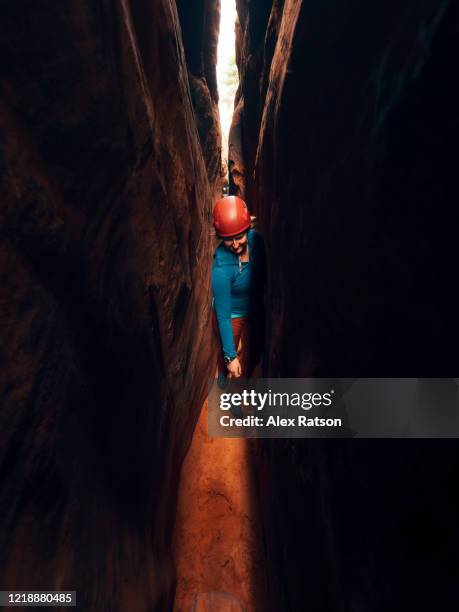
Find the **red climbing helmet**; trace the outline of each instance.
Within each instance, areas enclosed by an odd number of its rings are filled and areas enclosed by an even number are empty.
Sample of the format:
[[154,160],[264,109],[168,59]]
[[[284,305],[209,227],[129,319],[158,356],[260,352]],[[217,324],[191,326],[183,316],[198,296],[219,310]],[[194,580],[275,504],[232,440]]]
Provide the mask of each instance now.
[[230,237],[241,233],[250,227],[251,223],[250,215],[244,200],[236,196],[226,196],[217,201],[213,211],[214,225],[216,232],[219,237]]

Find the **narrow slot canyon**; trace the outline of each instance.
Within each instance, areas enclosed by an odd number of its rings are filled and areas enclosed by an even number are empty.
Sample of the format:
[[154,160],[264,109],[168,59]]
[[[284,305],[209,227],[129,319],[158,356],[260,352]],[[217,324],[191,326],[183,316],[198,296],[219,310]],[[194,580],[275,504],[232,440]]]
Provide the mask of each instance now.
[[[235,0],[235,13],[217,0],[72,0],[62,3],[4,1],[0,10],[1,83],[0,88],[0,591],[77,591],[77,609],[86,612],[355,612],[456,610],[459,584],[458,512],[459,446],[456,439],[255,439],[210,437],[207,430],[208,388],[216,372],[219,340],[212,331],[212,261],[218,241],[213,230],[213,206],[224,190],[245,200],[266,243],[268,279],[264,352],[255,376],[270,378],[416,378],[449,380],[456,400],[459,367],[457,231],[459,110],[459,6],[451,0],[322,2],[299,0]],[[217,47],[229,31],[235,33],[234,60],[223,67],[232,97],[218,79]]]
[[[254,446],[245,438],[221,439],[208,437],[208,404],[206,400],[202,408],[189,450],[182,466],[178,498],[177,514],[173,542],[173,554],[176,570],[176,584],[174,606],[176,612],[214,610],[243,611],[266,610],[268,606],[263,536],[260,522],[254,469]],[[195,66],[196,74],[203,74],[206,63],[212,64],[212,76],[205,81],[218,84],[218,93],[212,100],[219,103],[222,179],[228,184],[228,165],[229,131],[237,85],[235,58],[235,27],[236,13],[234,1],[222,0],[219,8],[214,2],[215,18],[206,18],[206,6],[196,12],[196,7],[185,0],[177,4],[182,25],[184,46],[188,66]],[[213,48],[213,61],[206,60],[206,44]],[[219,46],[215,57],[215,41],[218,35]],[[196,46],[199,40],[204,40],[202,47]],[[212,22],[212,33],[206,30]]]

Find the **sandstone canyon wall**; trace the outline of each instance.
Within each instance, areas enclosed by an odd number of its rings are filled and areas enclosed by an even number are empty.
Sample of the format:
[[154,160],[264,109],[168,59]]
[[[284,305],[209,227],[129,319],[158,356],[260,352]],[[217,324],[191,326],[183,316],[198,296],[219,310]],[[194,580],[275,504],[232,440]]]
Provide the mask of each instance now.
[[[232,191],[245,193],[250,207],[256,212],[267,241],[270,264],[268,343],[263,372],[270,376],[415,377],[457,376],[459,369],[455,238],[456,230],[458,113],[459,13],[455,2],[311,2],[292,0],[256,3],[238,0],[240,29],[238,55],[241,80],[233,126],[233,159],[243,160],[233,178]],[[458,444],[453,440],[276,441],[260,445],[259,473],[275,610],[409,610],[450,609],[457,592],[457,510]]]
[[220,23],[220,0],[176,0],[181,24],[183,41],[188,71],[191,97],[196,116],[197,127],[210,182],[214,189],[214,196],[220,197],[223,180],[221,155],[222,141],[219,122],[217,78],[216,73],[218,39]]
[[[213,365],[209,333],[209,271],[212,248],[209,231],[213,196],[219,176],[219,135],[214,110],[193,109],[178,15],[174,1],[127,0],[54,4],[40,0],[25,5],[8,0],[1,5],[0,50],[2,59],[0,126],[1,203],[0,487],[0,589],[76,589],[79,609],[114,612],[170,609],[174,578],[170,546],[179,468],[202,404]],[[213,74],[215,54],[205,52],[206,70]],[[210,141],[201,137],[210,116],[212,125]],[[217,96],[212,82],[212,101]]]
[[[245,34],[240,52],[242,83],[244,110],[241,120],[247,198],[263,220],[273,262],[273,300],[285,295],[282,305],[277,300],[273,306],[270,370],[277,375],[302,373],[403,375],[446,375],[457,372],[456,338],[458,329],[452,280],[456,271],[452,247],[455,231],[450,222],[457,193],[455,175],[458,87],[451,75],[457,67],[457,9],[449,2],[393,3],[377,10],[357,3],[352,10],[333,2],[322,8],[294,1],[273,3],[271,15],[261,6],[249,4],[240,18]],[[292,329],[307,340],[291,348]],[[268,28],[264,38],[256,34],[263,23]],[[251,28],[252,12],[257,28]]]

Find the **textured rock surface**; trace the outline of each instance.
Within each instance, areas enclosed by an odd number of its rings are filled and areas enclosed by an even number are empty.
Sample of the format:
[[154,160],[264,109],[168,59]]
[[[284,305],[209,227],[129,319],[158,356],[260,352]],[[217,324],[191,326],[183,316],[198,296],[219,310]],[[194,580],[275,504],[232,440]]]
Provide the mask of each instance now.
[[[456,223],[452,203],[457,201],[456,159],[459,134],[458,111],[459,18],[457,3],[435,1],[374,4],[313,3],[294,0],[275,2],[268,17],[265,3],[238,2],[243,34],[239,51],[244,107],[240,121],[247,198],[267,238],[271,270],[269,344],[263,372],[275,376],[456,376],[458,371],[458,307],[453,279],[458,276],[454,243]],[[454,441],[276,441],[263,446],[259,467],[266,532],[270,547],[270,572],[275,610],[365,610],[449,608],[456,597],[458,553],[450,544],[458,540],[456,483],[459,452],[455,441]],[[266,36],[259,35],[263,23]]]
[[25,7],[9,0],[1,8],[2,79],[0,117],[1,167],[0,424],[0,563],[1,589],[77,589],[79,608],[90,611],[138,611],[170,608],[174,577],[170,548],[179,468],[205,395],[207,378],[212,369],[208,319],[209,311],[210,219],[213,185],[209,185],[190,99],[185,61],[175,3],[168,1],[68,2],[65,9],[40,0]]
[[240,97],[235,108],[232,119],[229,137],[228,152],[229,179],[230,193],[238,196],[244,199],[246,197],[245,192],[245,169],[242,145],[242,125],[241,120],[243,112],[244,98]]
[[234,175],[230,180],[232,192],[246,198],[254,211],[256,207],[256,196],[254,188],[253,175],[260,119],[263,108],[263,100],[260,94],[260,80],[265,59],[264,50],[264,41],[272,7],[272,0],[261,0],[255,4],[244,0],[237,0],[238,26],[236,30],[236,41],[237,47],[236,58],[240,82],[235,101],[236,110],[231,128],[229,144],[229,162],[230,171],[234,171]]
[[[457,194],[453,169],[456,147],[458,87],[444,66],[455,67],[457,44],[457,9],[450,3],[427,2],[419,7],[382,8],[369,15],[363,7],[359,18],[351,19],[344,8],[315,9],[295,0],[284,4],[276,50],[270,66],[269,87],[263,87],[267,66],[253,74],[248,60],[245,80],[262,85],[257,102],[245,95],[242,125],[247,170],[251,168],[254,148],[258,149],[254,171],[246,173],[256,196],[252,205],[260,214],[272,246],[274,296],[283,295],[283,303],[274,303],[270,368],[275,375],[311,372],[354,376],[377,371],[378,375],[454,375],[457,371],[456,341],[458,326],[451,282],[456,270],[452,248],[451,203]],[[290,338],[299,330],[306,341],[291,348]],[[253,117],[260,118],[260,131],[255,133]],[[268,57],[273,45],[266,37]],[[407,23],[406,27],[396,27],[394,22]],[[298,268],[303,279],[297,281]]]
[[196,116],[199,135],[210,183],[214,188],[214,194],[219,198],[223,181],[221,155],[222,141],[220,132],[216,70],[218,37],[220,21],[220,0],[177,0],[177,6],[180,18],[187,64],[192,102]]

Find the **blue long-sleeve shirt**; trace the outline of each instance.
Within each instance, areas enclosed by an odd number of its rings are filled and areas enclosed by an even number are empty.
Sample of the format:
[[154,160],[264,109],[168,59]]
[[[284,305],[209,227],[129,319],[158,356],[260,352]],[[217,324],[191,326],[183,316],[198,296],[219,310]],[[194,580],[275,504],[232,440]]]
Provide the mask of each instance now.
[[252,314],[264,307],[264,290],[266,283],[266,259],[264,243],[261,235],[255,229],[249,229],[248,236],[249,262],[239,262],[239,257],[221,243],[215,251],[212,272],[213,307],[216,312],[224,356],[232,358],[236,356],[237,352],[234,343],[231,321],[232,316],[241,316]]

